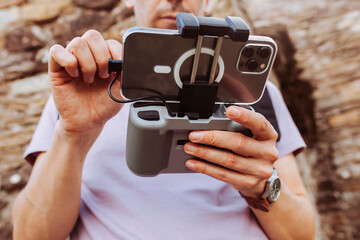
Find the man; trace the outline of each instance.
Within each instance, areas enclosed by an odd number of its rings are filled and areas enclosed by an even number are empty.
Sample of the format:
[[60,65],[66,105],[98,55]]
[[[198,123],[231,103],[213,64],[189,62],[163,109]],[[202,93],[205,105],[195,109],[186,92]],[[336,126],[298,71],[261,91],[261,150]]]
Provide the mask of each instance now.
[[[74,38],[65,48],[57,44],[50,49],[49,72],[52,95],[46,107],[32,141],[25,155],[27,160],[35,164],[28,184],[16,200],[13,211],[14,227],[14,239],[63,239],[71,233],[72,239],[267,239],[312,239],[314,235],[314,213],[300,178],[293,154],[302,149],[304,145],[288,113],[280,95],[273,85],[268,85],[282,135],[280,142],[276,143],[277,134],[272,126],[262,115],[234,106],[227,108],[228,117],[252,130],[254,135],[253,139],[238,133],[218,131],[194,131],[189,136],[190,142],[183,147],[186,152],[215,164],[192,160],[186,162],[186,167],[203,174],[165,174],[152,178],[142,178],[134,175],[127,169],[124,158],[128,105],[120,105],[110,100],[106,90],[112,77],[107,72],[107,61],[109,57],[120,59],[122,45],[114,40],[104,40],[99,32],[90,30],[81,37]],[[137,25],[146,27],[175,28],[175,16],[180,11],[202,16],[207,6],[207,0],[126,0],[128,7],[134,9]],[[275,167],[282,182],[280,198],[265,212],[251,204],[251,200],[259,200]],[[250,208],[240,195],[250,200]]]

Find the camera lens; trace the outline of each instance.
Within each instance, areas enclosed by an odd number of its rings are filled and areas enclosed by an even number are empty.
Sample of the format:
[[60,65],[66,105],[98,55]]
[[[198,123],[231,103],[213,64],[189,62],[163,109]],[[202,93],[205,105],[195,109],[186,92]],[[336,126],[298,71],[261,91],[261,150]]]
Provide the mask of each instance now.
[[267,47],[263,47],[259,49],[258,52],[258,56],[262,58],[266,58],[269,57],[271,52],[269,48]]
[[254,71],[258,68],[259,64],[255,59],[252,59],[248,61],[246,65],[246,66],[249,71]]
[[248,58],[252,57],[253,56],[255,51],[254,49],[250,47],[246,47],[243,51],[243,55]]

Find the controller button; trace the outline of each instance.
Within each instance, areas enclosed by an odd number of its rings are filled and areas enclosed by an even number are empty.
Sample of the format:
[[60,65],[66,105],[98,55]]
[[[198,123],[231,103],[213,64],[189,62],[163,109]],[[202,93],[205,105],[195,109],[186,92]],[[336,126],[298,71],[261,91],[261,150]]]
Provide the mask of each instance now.
[[151,121],[156,121],[160,120],[159,112],[158,111],[150,110],[148,111],[142,111],[138,112],[138,117],[144,120]]

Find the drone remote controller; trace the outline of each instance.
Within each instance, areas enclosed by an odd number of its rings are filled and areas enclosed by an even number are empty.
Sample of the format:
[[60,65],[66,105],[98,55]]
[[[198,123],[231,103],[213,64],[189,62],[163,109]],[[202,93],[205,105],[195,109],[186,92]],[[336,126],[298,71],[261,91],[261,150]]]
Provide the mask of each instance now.
[[[193,157],[184,152],[183,147],[188,141],[188,134],[194,130],[218,130],[239,132],[248,136],[252,134],[250,130],[231,120],[226,115],[226,104],[219,103],[218,98],[219,83],[218,79],[220,74],[224,74],[219,64],[222,59],[220,53],[224,37],[228,36],[232,41],[246,43],[249,38],[249,28],[241,18],[235,17],[228,17],[224,19],[203,17],[197,17],[189,13],[179,13],[177,17],[177,25],[182,38],[192,38],[196,44],[194,49],[191,76],[187,79],[174,79],[179,88],[177,101],[164,101],[169,100],[162,96],[163,104],[158,101],[142,101],[131,104],[130,109],[127,136],[126,157],[127,165],[134,174],[141,176],[153,176],[163,173],[185,173],[193,172],[185,167],[185,162]],[[276,52],[276,47],[251,44],[253,45],[244,45],[244,49],[253,48],[253,52],[257,52],[257,58],[268,62],[262,70],[259,63],[254,69],[254,58],[248,54],[243,54],[247,63],[242,65],[243,57],[233,60],[236,64],[236,71],[250,75],[242,68],[247,68],[255,72],[249,74],[267,74],[273,63],[273,59]],[[216,39],[214,49],[208,52],[212,57],[212,61],[209,65],[210,70],[207,80],[199,79],[197,73],[199,66],[200,55],[204,52],[203,43],[208,38]],[[119,72],[127,67],[125,55],[122,69],[117,69],[114,61],[109,61],[109,70]],[[261,87],[253,85],[251,91],[255,90],[265,91],[265,81],[260,82]],[[167,66],[157,66],[153,71],[160,71],[169,72]],[[227,76],[227,85],[232,90],[233,78]],[[264,50],[268,50],[268,55],[263,57],[258,53]],[[242,105],[240,106],[253,110],[250,106]],[[243,89],[248,90],[244,85],[240,85]],[[180,63],[178,71],[182,67]],[[109,89],[109,95],[113,98]],[[256,96],[253,102],[258,100]],[[239,91],[242,93],[247,91]]]

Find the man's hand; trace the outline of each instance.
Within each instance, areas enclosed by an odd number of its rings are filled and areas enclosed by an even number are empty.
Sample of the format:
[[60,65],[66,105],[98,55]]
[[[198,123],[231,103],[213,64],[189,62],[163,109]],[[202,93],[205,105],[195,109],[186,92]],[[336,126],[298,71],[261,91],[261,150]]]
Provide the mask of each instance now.
[[[118,113],[122,105],[111,100],[107,93],[107,87],[114,76],[107,73],[108,58],[121,59],[122,45],[118,42],[114,40],[109,40],[105,41],[100,33],[94,30],[89,30],[81,37],[74,38],[65,48],[59,45],[52,46],[50,50],[49,65],[49,75],[52,92],[55,103],[60,115],[60,127],[68,133],[81,133],[79,134],[94,132],[99,133],[106,121]],[[114,89],[119,89],[120,83],[118,80],[114,85]],[[119,90],[115,96],[120,97]]]
[[258,198],[264,190],[266,180],[272,176],[273,166],[278,157],[278,153],[275,145],[278,135],[270,123],[260,114],[240,107],[230,106],[226,112],[227,116],[232,120],[239,123],[252,131],[253,137],[251,138],[239,133],[224,131],[194,131],[190,133],[189,138],[192,143],[187,143],[184,147],[185,152],[189,154],[208,161],[211,163],[197,160],[188,160],[185,165],[190,169],[210,176],[230,184],[244,195],[248,197]]

